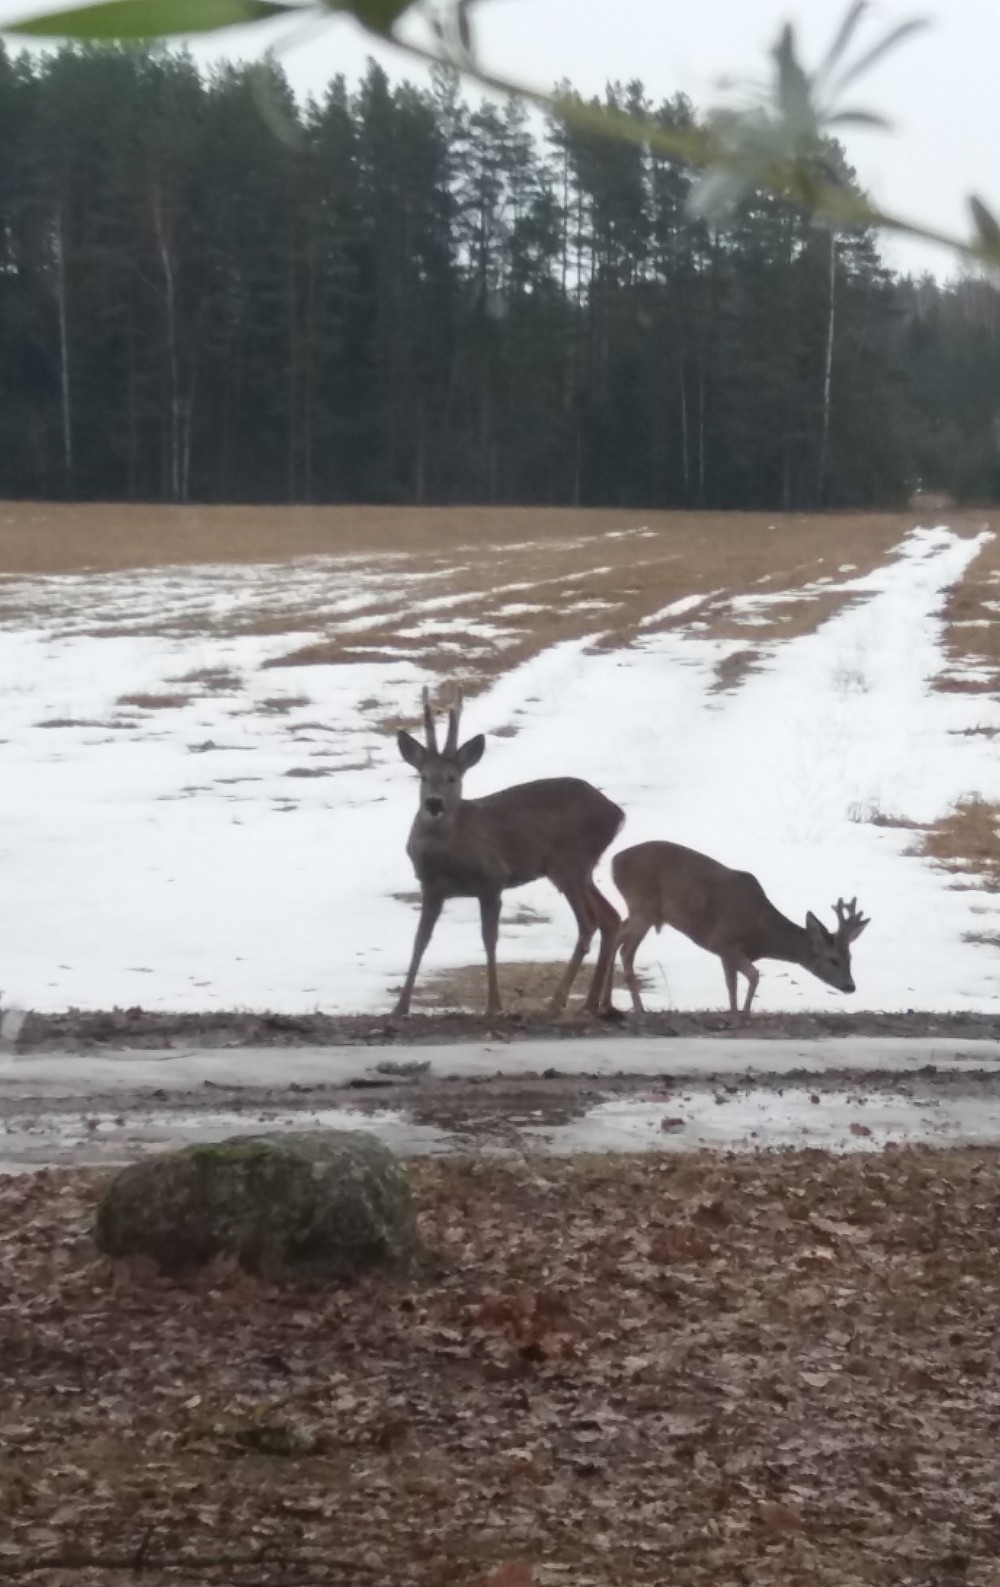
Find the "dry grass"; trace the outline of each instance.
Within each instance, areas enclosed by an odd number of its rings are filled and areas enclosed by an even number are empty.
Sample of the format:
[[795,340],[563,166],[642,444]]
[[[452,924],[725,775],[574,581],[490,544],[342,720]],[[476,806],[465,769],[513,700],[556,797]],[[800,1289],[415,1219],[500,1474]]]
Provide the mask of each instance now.
[[[743,586],[769,572],[789,590],[850,560],[864,573],[873,541],[890,545],[921,519],[916,513],[790,514],[665,512],[640,509],[309,507],[177,507],[137,504],[81,504],[0,502],[0,573],[38,573],[269,561],[316,555],[367,557],[387,553],[453,558],[459,553],[500,546],[508,553],[507,566],[523,555],[526,578],[538,543],[586,542],[641,525],[671,537],[676,561],[700,567],[708,577],[698,588],[713,589],[711,573],[749,571]],[[951,512],[947,521],[973,531],[988,515]],[[400,592],[406,582],[401,568]]]
[[[95,618],[94,633],[168,632],[174,635],[211,631],[264,635],[319,630],[270,664],[318,665],[411,658],[448,679],[457,678],[469,694],[560,640],[588,638],[605,647],[626,645],[657,629],[663,609],[681,598],[706,597],[694,617],[705,635],[738,636],[752,644],[809,631],[844,603],[845,595],[829,591],[803,601],[801,587],[822,579],[837,580],[845,563],[854,577],[878,566],[915,520],[911,514],[785,515],[551,509],[173,508],[10,504],[0,507],[0,574],[269,562],[320,554],[357,559],[386,578],[361,621],[347,628],[334,616],[284,601],[276,581],[274,606],[218,616],[173,610],[125,624],[115,617]],[[427,577],[438,615],[456,625],[448,632],[417,624],[411,573]],[[745,613],[732,610],[731,599],[749,593],[766,593],[770,603]]]
[[[365,611],[348,626],[328,613],[281,598],[281,579],[275,578],[275,598],[220,618],[179,609],[129,626],[109,612],[94,633],[218,633],[273,635],[314,633],[307,643],[296,642],[268,665],[324,665],[409,659],[440,675],[439,704],[456,680],[470,696],[559,641],[584,639],[603,649],[629,646],[660,631],[689,626],[706,637],[735,639],[743,646],[718,668],[717,689],[737,689],[758,665],[759,649],[812,631],[855,597],[831,586],[879,567],[910,528],[929,517],[923,501],[910,512],[794,515],[510,508],[188,508],[0,503],[0,575],[214,564],[259,564],[320,555],[357,559],[360,571],[375,569],[385,577]],[[960,694],[993,696],[1000,681],[1000,571],[1000,538],[986,545],[945,604],[949,668],[938,687]],[[941,862],[993,880],[997,866],[984,844],[984,828],[962,806],[926,837],[950,850]],[[198,694],[237,692],[242,680],[226,668],[201,668],[171,681],[193,691],[123,695],[120,704],[144,711],[177,708]],[[942,506],[933,511],[961,534],[1000,526],[1000,514],[967,514]],[[275,695],[251,707],[256,712],[280,716],[309,703],[306,695]],[[370,700],[364,704],[374,724],[387,733],[415,722]],[[445,627],[428,625],[418,608],[428,592]],[[905,826],[905,818],[875,812],[858,818]],[[673,615],[666,608],[696,596],[700,604]],[[512,735],[517,724],[497,722],[493,731]],[[845,676],[844,689],[864,687],[864,679]],[[998,730],[986,724],[968,731],[992,735]]]
[[951,811],[924,830],[919,846],[919,852],[935,860],[946,869],[960,875],[973,877],[989,890],[1000,891],[1000,804],[972,795],[957,802]]
[[732,653],[716,665],[713,692],[729,692],[738,688],[750,674],[759,669],[759,655],[756,650],[748,649]]
[[876,802],[856,803],[848,808],[848,818],[853,822],[889,829],[917,829],[919,824],[911,819],[895,813],[883,811],[880,804]]
[[242,687],[242,678],[230,669],[225,667],[204,667],[194,669],[174,680],[179,683],[196,686],[201,694],[223,694],[239,691]]
[[[995,538],[986,544],[958,584],[950,591],[944,613],[947,624],[946,642],[950,660],[955,667],[980,669],[987,673],[986,691],[995,691],[1000,673],[1000,612],[996,608],[1000,600],[1000,535],[996,534],[998,526],[995,514],[986,514],[983,521],[994,530]],[[964,686],[974,692],[979,687],[977,680],[967,680]]]
[[191,702],[188,694],[152,693],[138,692],[118,696],[117,705],[146,711],[182,708]]
[[295,695],[271,696],[255,703],[254,709],[258,714],[275,715],[287,714],[294,710],[304,708],[313,703],[308,696],[301,694]]
[[[516,1016],[545,1012],[565,968],[565,961],[501,961],[497,968],[504,1014]],[[438,1009],[482,1011],[486,1002],[486,974],[484,960],[474,963],[422,974],[414,993],[413,1004],[415,1011]],[[577,1018],[596,963],[593,952],[581,969],[565,1017],[570,1019]],[[646,989],[651,984],[641,971],[637,971],[640,986]],[[573,942],[572,929],[567,927],[567,959]],[[617,970],[614,985],[617,990],[625,986]]]
[[[94,633],[168,632],[174,636],[204,632],[266,635],[315,632],[267,665],[324,665],[410,659],[474,694],[497,677],[561,640],[589,639],[602,648],[624,647],[656,632],[692,623],[704,636],[744,640],[742,656],[726,663],[719,687],[737,687],[753,668],[757,646],[811,632],[852,598],[831,586],[874,570],[917,520],[913,512],[793,515],[550,509],[190,508],[0,504],[0,573],[112,570],[197,564],[274,563],[316,555],[358,559],[359,567],[384,576],[366,609],[349,624],[315,607],[309,593],[286,599],[276,578],[274,600],[219,616],[173,609],[128,623],[95,617]],[[195,671],[185,679],[205,692],[230,692],[240,681],[225,669]],[[437,627],[416,610],[425,593],[434,597]],[[666,607],[700,596],[698,609],[671,614]],[[954,512],[949,519],[960,532],[981,526]],[[962,643],[982,644],[982,630],[961,629]],[[762,596],[749,608],[732,600]],[[429,581],[414,587],[412,573]],[[820,586],[803,599],[803,586]]]

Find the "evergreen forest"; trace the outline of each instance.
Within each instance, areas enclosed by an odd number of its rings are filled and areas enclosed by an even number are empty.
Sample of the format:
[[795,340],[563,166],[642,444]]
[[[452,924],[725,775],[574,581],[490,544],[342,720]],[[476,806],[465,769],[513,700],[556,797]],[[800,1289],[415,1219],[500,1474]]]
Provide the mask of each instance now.
[[[84,47],[44,54],[0,53],[0,497],[266,503],[458,503],[797,510],[900,504],[919,485],[978,503],[1000,498],[1000,292],[985,279],[911,279],[885,267],[872,234],[830,233],[775,197],[756,194],[720,230],[687,213],[691,173],[647,147],[543,122],[519,105],[469,102],[455,77],[442,73],[428,90],[393,82],[374,64],[356,86],[335,78],[322,99],[297,103],[278,64],[202,72],[184,53]],[[698,115],[685,97],[653,105],[638,82],[608,87],[607,105],[676,126]],[[821,157],[846,181],[854,179],[835,143]]]

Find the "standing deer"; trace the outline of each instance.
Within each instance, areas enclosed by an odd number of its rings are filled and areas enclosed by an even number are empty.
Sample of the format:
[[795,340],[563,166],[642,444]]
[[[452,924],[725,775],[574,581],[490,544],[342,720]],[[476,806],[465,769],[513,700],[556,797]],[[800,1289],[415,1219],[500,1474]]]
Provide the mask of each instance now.
[[[612,876],[629,909],[618,935],[623,969],[636,1014],[644,1012],[634,968],[635,953],[651,927],[669,925],[721,959],[728,991],[731,1015],[737,1015],[737,976],[742,973],[749,985],[742,1012],[748,1015],[760,977],[754,962],[765,957],[801,965],[828,985],[848,994],[854,992],[849,948],[870,922],[857,911],[855,898],[847,906],[841,898],[834,907],[839,925],[831,933],[813,913],[807,913],[805,928],[786,918],[768,899],[756,877],[748,872],[733,870],[697,851],[669,842],[650,841],[619,852],[612,861]],[[610,996],[613,953],[604,997]]]
[[427,689],[423,695],[426,747],[405,731],[398,732],[399,753],[420,775],[420,805],[406,847],[421,887],[421,911],[408,973],[393,1013],[407,1015],[420,962],[448,897],[476,897],[479,901],[487,970],[487,1017],[501,1012],[496,953],[502,891],[545,877],[565,895],[578,923],[577,943],[550,1005],[551,1013],[561,1013],[596,930],[600,932],[600,952],[585,1006],[591,1013],[600,1012],[605,979],[614,955],[619,916],[592,880],[594,867],[621,827],[624,812],[589,783],[573,777],[546,778],[519,784],[475,800],[462,797],[463,775],[482,758],[486,743],[482,733],[458,745],[461,695],[449,711],[446,740],[439,751]]

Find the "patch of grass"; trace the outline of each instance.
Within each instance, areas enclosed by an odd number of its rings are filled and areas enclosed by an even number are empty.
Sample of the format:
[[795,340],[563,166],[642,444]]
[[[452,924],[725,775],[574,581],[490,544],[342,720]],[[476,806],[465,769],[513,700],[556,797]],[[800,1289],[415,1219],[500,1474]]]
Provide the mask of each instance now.
[[129,707],[146,711],[182,708],[190,703],[191,695],[175,693],[154,693],[138,692],[120,696],[117,701],[118,707]]
[[283,715],[312,704],[311,699],[306,695],[291,695],[274,696],[255,702],[251,709],[251,714],[272,715]]
[[919,824],[912,819],[883,810],[878,800],[863,802],[854,802],[848,808],[847,814],[850,821],[859,824],[868,824],[878,827],[886,828],[917,829]]
[[[499,959],[498,972],[503,1008],[506,1014],[536,1013],[545,1009],[559,982],[574,941],[572,927],[568,925],[566,959],[555,961],[515,961]],[[420,974],[413,998],[414,1008],[444,1008],[481,1013],[486,1001],[486,974],[484,959],[473,963]],[[566,1012],[571,1017],[586,996],[596,962],[596,944],[579,972]],[[651,984],[647,976],[637,969],[640,986],[648,990]],[[616,988],[625,986],[617,969],[614,984]],[[505,921],[501,918],[501,955],[503,950],[503,930]]]
[[93,728],[107,725],[95,720],[88,719],[56,718],[42,720],[34,725],[38,728],[50,729],[69,728]]
[[996,688],[996,680],[992,678],[971,678],[944,672],[937,680],[936,687],[939,692],[962,694],[992,694]]
[[1000,891],[1000,804],[972,794],[958,801],[948,813],[925,829],[917,851],[933,859],[949,871],[974,878],[990,891]]
[[239,674],[226,667],[204,667],[195,669],[178,677],[175,681],[185,684],[198,686],[201,693],[208,694],[219,694],[235,692],[242,688],[242,680]]
[[731,653],[716,664],[712,692],[729,692],[737,690],[748,676],[759,669],[760,655],[758,650],[749,648]]

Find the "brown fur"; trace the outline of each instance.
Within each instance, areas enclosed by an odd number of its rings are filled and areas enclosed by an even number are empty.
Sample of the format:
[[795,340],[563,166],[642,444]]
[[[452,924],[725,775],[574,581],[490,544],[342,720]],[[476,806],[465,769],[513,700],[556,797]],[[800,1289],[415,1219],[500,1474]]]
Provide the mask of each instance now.
[[766,957],[799,964],[828,984],[846,992],[854,992],[849,947],[869,922],[841,900],[836,906],[838,930],[830,933],[811,912],[804,928],[789,920],[770,902],[757,878],[748,872],[734,870],[699,852],[675,843],[652,841],[621,851],[612,861],[613,880],[628,904],[628,915],[618,934],[624,974],[636,1013],[644,1012],[634,968],[635,953],[651,927],[671,926],[722,960],[732,1015],[737,1014],[737,975],[742,974],[749,984],[743,1012],[749,1013],[759,979],[755,961]]
[[480,735],[458,746],[458,706],[449,713],[449,732],[443,750],[438,751],[433,721],[425,690],[425,746],[402,730],[397,737],[401,754],[421,775],[421,802],[406,846],[421,888],[421,911],[410,966],[394,1012],[407,1015],[419,966],[446,898],[473,897],[479,899],[487,970],[487,1016],[501,1012],[496,966],[496,946],[502,892],[545,876],[564,894],[577,919],[577,943],[550,1006],[555,1014],[562,1010],[596,930],[600,932],[601,946],[586,1006],[597,1014],[613,954],[619,916],[593,883],[593,868],[620,829],[625,814],[592,785],[573,777],[538,779],[472,801],[462,798],[463,774],[480,759],[486,743]]

